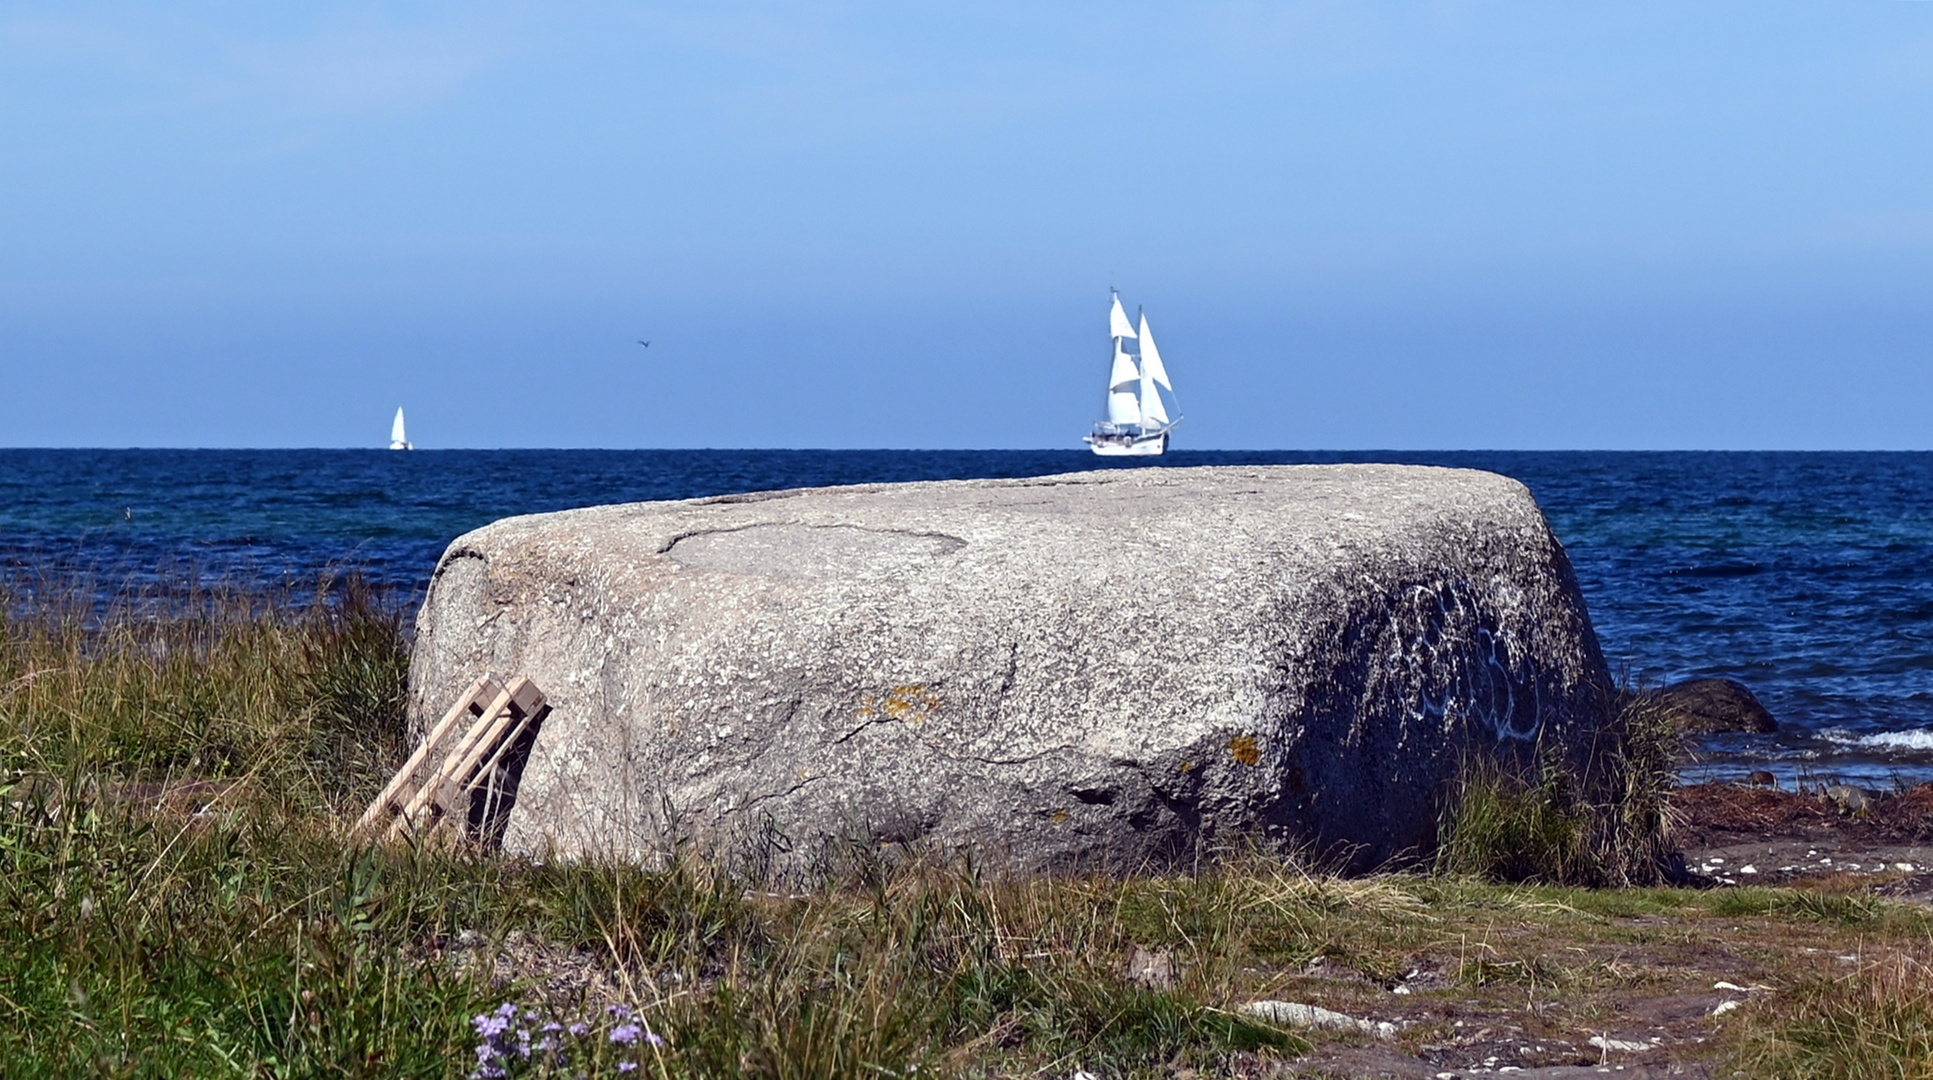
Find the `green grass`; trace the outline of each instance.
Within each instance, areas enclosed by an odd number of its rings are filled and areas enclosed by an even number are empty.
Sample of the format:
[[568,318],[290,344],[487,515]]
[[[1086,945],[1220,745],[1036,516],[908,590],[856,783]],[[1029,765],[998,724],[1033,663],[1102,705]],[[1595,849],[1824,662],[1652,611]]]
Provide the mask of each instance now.
[[[1740,946],[1723,963],[1803,989],[1817,964],[1773,968],[1804,949],[1919,948],[1933,928],[1922,914],[1872,898],[1756,889],[1722,893],[1495,884],[1496,867],[1470,862],[1458,873],[1339,879],[1260,853],[1186,876],[1011,879],[967,865],[857,853],[810,895],[773,894],[686,852],[655,869],[593,863],[539,864],[471,849],[374,848],[349,841],[346,827],[403,755],[404,621],[396,609],[348,581],[315,595],[267,598],[210,590],[164,607],[132,598],[101,612],[81,603],[0,602],[0,1062],[5,1076],[465,1077],[476,1067],[474,1018],[510,1002],[594,1026],[569,1069],[519,1065],[523,1075],[614,1075],[622,1059],[657,1077],[1065,1076],[1080,1068],[1101,1077],[1257,1075],[1312,1048],[1310,1038],[1240,1016],[1237,1005],[1260,996],[1307,1000],[1362,1015],[1384,1015],[1391,986],[1424,968],[1442,973],[1441,988],[1401,1000],[1441,1010],[1538,1009],[1539,1024],[1579,1028],[1615,1011],[1632,986],[1709,987],[1710,973],[1674,966],[1682,942],[1729,934]],[[1849,1041],[1919,1053],[1925,995],[1864,997],[1817,991],[1828,1016],[1759,1010],[1736,1046],[1741,1061],[1788,1065],[1828,1059]],[[1541,827],[1567,859],[1605,843],[1598,810],[1580,823]],[[612,1004],[634,1005],[666,1047],[612,1044]],[[1548,807],[1606,806],[1598,786],[1538,794]],[[1134,953],[1160,954],[1172,977],[1134,981],[1127,962]],[[1403,1049],[1448,1036],[1422,1021]],[[1346,972],[1342,981],[1311,978],[1311,966]],[[1917,986],[1920,968],[1886,985]]]
[[1529,775],[1485,758],[1467,764],[1441,825],[1436,867],[1445,873],[1473,875],[1497,881],[1620,887],[1661,882],[1674,852],[1675,820],[1669,803],[1683,751],[1673,714],[1659,705],[1654,693],[1620,690],[1609,697],[1609,721],[1584,761],[1553,746],[1539,746]]
[[160,782],[175,778],[244,780],[290,808],[339,810],[380,780],[404,752],[401,718],[407,673],[402,613],[353,580],[324,580],[314,597],[202,590],[164,602],[136,594],[119,598],[99,611],[87,601],[84,584],[30,606],[17,596],[0,597],[0,704],[8,725],[0,735],[0,770],[67,783],[103,780]]
[[[337,581],[315,596],[268,598],[214,590],[160,604],[133,597],[98,612],[76,593],[51,604],[0,603],[0,1047],[9,1075],[204,1076],[466,1076],[475,1064],[472,1018],[506,1001],[539,1002],[559,1018],[598,1018],[609,1003],[636,1002],[678,1050],[651,1064],[663,1075],[813,1077],[968,1071],[993,1058],[1044,1063],[1066,1057],[1124,1076],[1175,1061],[1298,1050],[1295,1036],[1230,1015],[1193,988],[1134,986],[1114,962],[1127,943],[1112,895],[1098,885],[1042,895],[1025,883],[984,883],[967,870],[866,861],[808,900],[765,900],[714,867],[684,856],[657,870],[598,864],[535,864],[482,852],[370,848],[350,841],[344,828],[403,755],[404,620],[365,589]],[[597,989],[557,993],[544,958],[591,966],[608,976]],[[493,955],[517,940],[541,942],[538,960],[504,982]]]

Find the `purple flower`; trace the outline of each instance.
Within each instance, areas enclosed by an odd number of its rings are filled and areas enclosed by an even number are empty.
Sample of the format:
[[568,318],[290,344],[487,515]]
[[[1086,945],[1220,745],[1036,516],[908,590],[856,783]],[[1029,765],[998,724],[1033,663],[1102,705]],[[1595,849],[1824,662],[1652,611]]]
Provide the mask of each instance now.
[[471,1074],[472,1080],[498,1080],[508,1075],[497,1050],[486,1044],[477,1047],[476,1050],[479,1061],[478,1068]]
[[[570,1069],[573,1064],[566,1039],[587,1039],[600,1027],[595,1017],[563,1023],[537,1007],[524,1008],[507,1001],[491,1012],[472,1017],[471,1023],[480,1040],[475,1049],[478,1063],[469,1080],[509,1080],[514,1071],[529,1067],[515,1064],[519,1061],[540,1063],[550,1069]],[[665,1040],[650,1030],[634,1006],[612,1005],[603,1010],[613,1025],[606,1033],[610,1045],[628,1049],[642,1046],[665,1047]],[[638,1072],[637,1061],[617,1062],[617,1072],[627,1074]]]
[[483,1014],[473,1018],[472,1023],[479,1037],[489,1040],[493,1040],[500,1036],[508,1029],[509,1023],[508,1019],[498,1015]]
[[[514,1053],[524,1061],[533,1057],[532,1033],[527,1026],[519,1027],[511,1034],[513,1023],[521,1022],[526,1025],[540,1017],[535,1009],[522,1010],[515,1003],[505,1002],[492,1012],[473,1017],[471,1023],[481,1041],[475,1049],[479,1066],[471,1075],[472,1080],[503,1080],[509,1076],[510,1055]],[[557,1024],[549,1024],[543,1031],[561,1031]],[[540,1045],[535,1049],[542,1050],[548,1049]]]

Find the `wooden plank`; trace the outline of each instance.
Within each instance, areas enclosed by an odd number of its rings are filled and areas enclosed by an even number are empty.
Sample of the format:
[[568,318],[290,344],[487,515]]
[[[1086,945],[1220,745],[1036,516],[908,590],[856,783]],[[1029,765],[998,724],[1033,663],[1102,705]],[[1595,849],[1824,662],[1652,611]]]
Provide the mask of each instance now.
[[[474,786],[471,782],[483,760],[500,745],[510,727],[533,716],[535,712],[525,712],[519,715],[517,710],[506,709],[490,726],[483,736],[475,741],[455,768],[447,771],[445,775],[459,784],[466,792]],[[541,693],[533,693],[536,687],[521,675],[512,685],[511,690],[513,697],[536,702],[540,708],[543,700]]]
[[489,715],[478,720],[462,743],[450,752],[438,774],[461,784],[467,780],[478,759],[493,747],[505,726],[520,714],[518,699],[527,698],[532,687],[527,678],[520,676],[511,681],[499,697]]
[[542,706],[525,714],[508,730],[497,744],[494,753],[484,762],[470,782],[469,787],[473,789],[486,782],[486,778],[492,775],[503,759],[534,721]]
[[355,832],[370,830],[384,816],[399,813],[412,792],[406,793],[421,766],[443,743],[461,716],[478,708],[477,698],[487,695],[494,698],[502,689],[492,676],[488,672],[474,681],[448,712],[431,730],[426,738],[371,804],[355,825]]
[[410,829],[420,830],[434,823],[434,818],[426,818],[426,813],[434,804],[440,783],[451,778],[455,767],[468,756],[471,749],[508,709],[515,695],[514,688],[504,688],[499,691],[461,739],[419,789],[405,804],[389,832],[392,837]]
[[473,798],[475,792],[490,783],[502,761],[534,722],[544,706],[543,696],[538,692],[534,697],[534,705],[526,711],[498,742],[494,752],[479,768],[466,787],[466,794]]
[[[398,801],[398,792],[414,779],[416,768],[384,794],[390,797],[364,817],[374,825],[384,811],[396,814],[386,834],[392,840],[412,831],[425,839],[444,832],[463,833],[476,792],[489,784],[493,773],[509,750],[535,720],[545,705],[545,696],[526,676],[518,676],[505,685],[479,679],[468,702],[448,715],[429,741],[412,757],[411,765],[418,767],[444,745],[457,720],[467,712],[476,715],[472,723],[415,790]],[[490,703],[479,707],[475,702],[488,693]]]
[[523,678],[521,687],[513,696],[513,702],[521,713],[527,716],[533,716],[543,707],[546,697],[529,678]]
[[468,792],[452,779],[446,777],[438,781],[433,802],[437,813],[435,818],[428,827],[427,833],[445,829],[460,832],[468,817],[469,801]]
[[478,712],[481,707],[477,699],[487,695],[493,697],[502,690],[492,676],[487,673],[473,682],[467,691],[432,730],[357,823],[357,830],[371,828],[384,816],[399,813],[413,794],[416,777],[424,762],[439,750],[459,719],[467,713]]

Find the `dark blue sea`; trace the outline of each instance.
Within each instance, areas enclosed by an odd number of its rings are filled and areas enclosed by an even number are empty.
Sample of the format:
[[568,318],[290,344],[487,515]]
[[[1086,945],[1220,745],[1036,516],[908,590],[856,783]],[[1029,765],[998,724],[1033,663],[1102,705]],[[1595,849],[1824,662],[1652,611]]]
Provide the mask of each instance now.
[[[1766,765],[1792,779],[1933,780],[1933,453],[1502,452],[1362,453],[1176,451],[1163,465],[1382,461],[1482,468],[1516,477],[1532,489],[1571,555],[1606,652],[1628,680],[1653,684],[1701,675],[1731,676],[1751,686],[1784,726],[1776,736],[1728,736],[1705,744],[1692,774],[1728,776]],[[189,575],[254,585],[309,581],[326,568],[357,568],[378,584],[407,594],[420,591],[444,546],[458,534],[504,516],[597,504],[863,482],[1025,476],[1117,466],[1080,451],[324,451],[0,450],[0,568],[27,578],[79,568],[103,580],[163,589]]]

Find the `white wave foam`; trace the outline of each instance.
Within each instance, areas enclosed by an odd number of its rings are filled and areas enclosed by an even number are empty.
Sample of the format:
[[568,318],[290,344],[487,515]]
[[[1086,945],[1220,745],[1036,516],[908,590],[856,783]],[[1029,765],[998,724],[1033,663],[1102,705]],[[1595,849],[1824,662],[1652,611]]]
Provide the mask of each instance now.
[[1933,729],[1917,729],[1860,735],[1841,728],[1832,728],[1819,732],[1823,738],[1844,745],[1877,749],[1933,751]]

